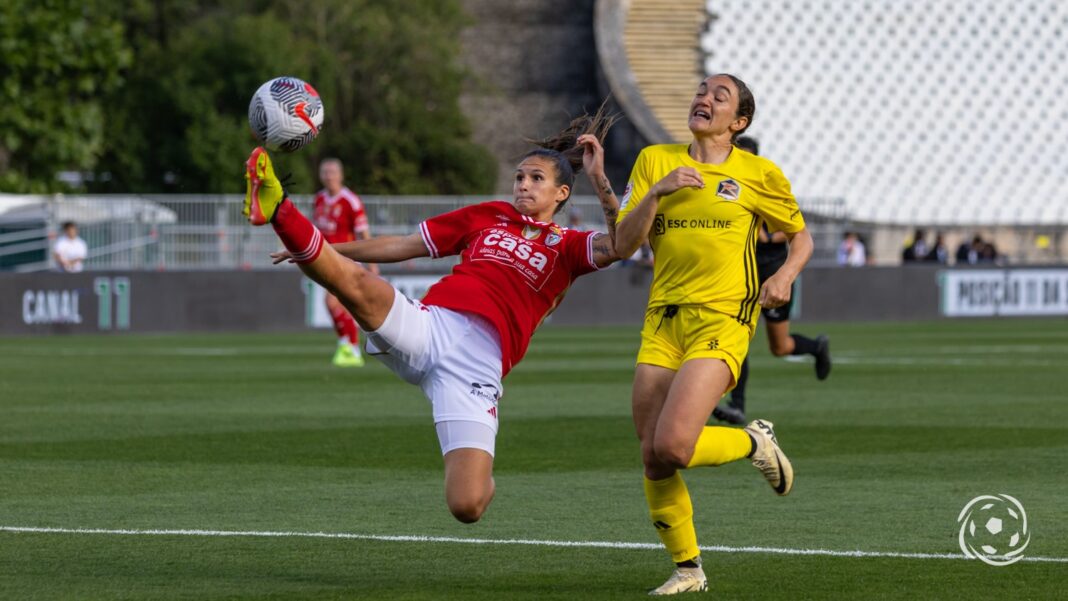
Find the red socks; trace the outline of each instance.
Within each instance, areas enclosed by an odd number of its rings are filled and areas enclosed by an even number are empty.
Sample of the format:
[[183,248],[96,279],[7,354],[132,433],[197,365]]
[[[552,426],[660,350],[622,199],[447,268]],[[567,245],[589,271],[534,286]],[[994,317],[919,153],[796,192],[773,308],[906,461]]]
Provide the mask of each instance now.
[[354,319],[345,308],[339,307],[331,311],[331,317],[333,321],[335,330],[339,338],[347,339],[351,344],[355,346],[359,344],[358,331],[358,327]]
[[299,211],[287,197],[279,205],[271,222],[277,234],[286,248],[290,252],[297,263],[309,263],[314,261],[320,254],[324,244],[321,232],[305,217]]

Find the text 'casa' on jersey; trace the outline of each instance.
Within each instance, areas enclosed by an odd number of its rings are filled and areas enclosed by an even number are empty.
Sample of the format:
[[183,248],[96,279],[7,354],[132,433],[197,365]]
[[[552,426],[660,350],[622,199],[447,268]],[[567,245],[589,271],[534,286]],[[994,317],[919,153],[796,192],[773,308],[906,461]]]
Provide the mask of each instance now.
[[534,331],[548,314],[556,307],[575,278],[595,270],[592,241],[597,232],[581,232],[564,228],[554,223],[539,222],[518,212],[511,203],[495,201],[465,207],[430,219],[420,224],[420,232],[432,258],[460,254],[461,261],[450,274],[431,287],[421,302],[425,304],[479,315],[494,325],[501,338],[503,373],[507,373],[524,355]]
[[766,221],[770,230],[792,234],[804,229],[805,223],[787,179],[773,162],[735,147],[722,164],[701,164],[689,156],[687,144],[649,146],[641,151],[626,189],[617,221],[621,221],[640,204],[652,186],[678,167],[692,167],[700,173],[705,183],[704,189],[685,188],[660,199],[649,238],[655,256],[654,273],[649,300],[649,307],[669,305],[703,305],[730,316],[753,328],[759,290],[755,245],[760,224]]

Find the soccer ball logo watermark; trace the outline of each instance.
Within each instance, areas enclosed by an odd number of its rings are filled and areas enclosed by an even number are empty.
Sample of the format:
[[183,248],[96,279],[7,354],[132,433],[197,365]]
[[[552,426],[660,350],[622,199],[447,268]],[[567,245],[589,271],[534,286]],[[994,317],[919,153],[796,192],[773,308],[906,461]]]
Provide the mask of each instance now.
[[959,540],[961,549],[968,558],[977,558],[991,566],[1005,566],[1016,562],[1023,558],[1023,552],[1030,541],[1026,514],[1022,505],[1017,499],[1006,494],[1000,494],[996,496],[981,495],[968,502],[958,517],[960,528]]

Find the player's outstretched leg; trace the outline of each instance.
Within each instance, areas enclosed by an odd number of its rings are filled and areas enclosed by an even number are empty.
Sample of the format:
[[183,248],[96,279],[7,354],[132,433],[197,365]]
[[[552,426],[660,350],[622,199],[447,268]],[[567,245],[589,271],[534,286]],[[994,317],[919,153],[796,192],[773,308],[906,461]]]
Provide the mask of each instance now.
[[815,368],[817,379],[822,380],[827,378],[831,370],[831,360],[829,348],[829,338],[825,335],[820,335],[815,340],[799,334],[790,334],[790,321],[773,322],[768,320],[767,327],[769,347],[773,355],[780,357],[788,355],[812,355],[815,359]]
[[773,424],[769,421],[757,419],[750,423],[744,430],[752,437],[755,447],[751,453],[750,458],[754,466],[761,471],[765,478],[778,495],[787,495],[792,488],[794,477],[793,466],[779,446],[773,430]]
[[322,234],[299,211],[287,197],[281,183],[275,175],[269,156],[263,148],[255,148],[246,162],[247,185],[243,213],[254,226],[270,223],[302,272],[340,300],[361,327],[368,331],[376,330],[382,324],[393,305],[394,289],[390,284],[355,262],[345,259],[324,241]]

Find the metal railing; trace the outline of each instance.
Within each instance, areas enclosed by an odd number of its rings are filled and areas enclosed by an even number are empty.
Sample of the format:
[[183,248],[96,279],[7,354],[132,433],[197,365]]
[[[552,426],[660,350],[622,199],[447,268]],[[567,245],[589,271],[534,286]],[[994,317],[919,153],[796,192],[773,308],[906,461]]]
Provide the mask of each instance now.
[[[241,214],[242,195],[146,195],[120,196],[42,197],[36,209],[15,219],[0,213],[0,269],[24,272],[54,269],[50,250],[59,234],[60,223],[70,220],[79,223],[79,235],[86,241],[90,252],[84,268],[91,270],[132,269],[159,270],[260,269],[272,266],[269,254],[281,247],[271,228],[251,228]],[[444,212],[501,196],[362,196],[374,235],[405,235],[414,232],[421,221]],[[845,203],[840,199],[811,199],[801,203],[817,241],[816,261],[833,263],[835,249],[846,222]],[[602,211],[595,196],[575,196],[559,220],[562,225],[605,231]],[[431,270],[446,271],[456,261],[419,259],[384,267],[390,271]],[[293,200],[305,214],[310,214],[311,196],[294,196]]]

